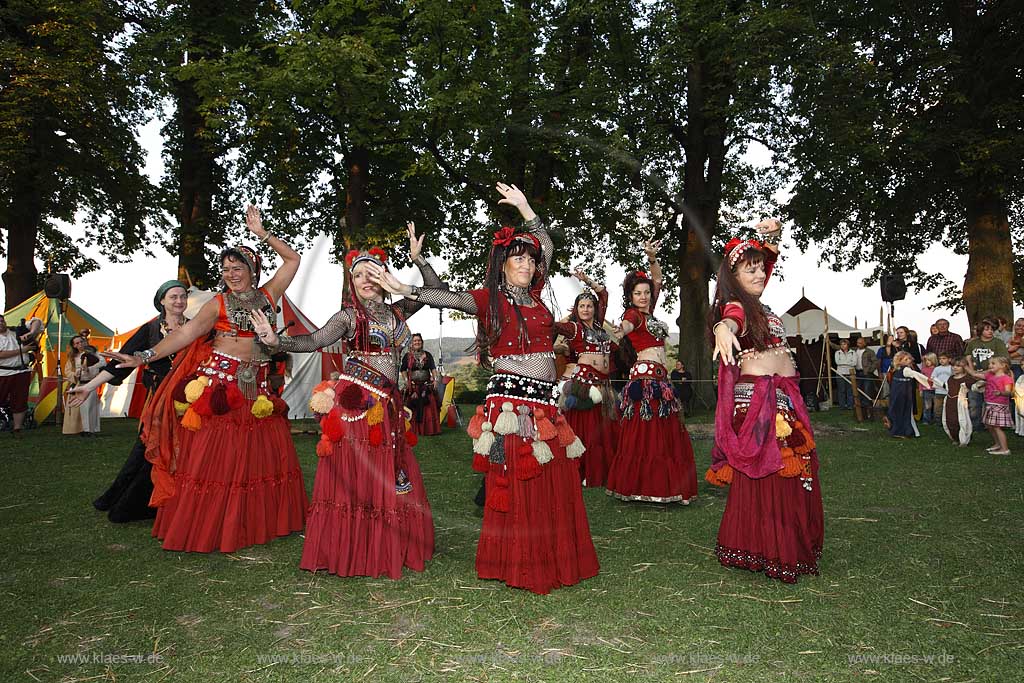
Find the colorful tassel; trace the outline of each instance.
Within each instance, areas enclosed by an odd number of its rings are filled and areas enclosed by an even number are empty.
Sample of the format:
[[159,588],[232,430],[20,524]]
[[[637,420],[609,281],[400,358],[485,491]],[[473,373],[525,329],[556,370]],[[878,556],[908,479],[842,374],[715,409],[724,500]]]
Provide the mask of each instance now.
[[264,395],[259,395],[252,405],[251,412],[256,418],[263,419],[273,414],[274,410],[273,403]]
[[575,396],[569,395],[564,398],[563,405],[565,410],[572,410],[576,408],[577,404],[577,400]]
[[186,396],[186,388],[189,383],[197,378],[198,375],[193,373],[179,381],[174,390],[172,398],[175,401],[183,403],[190,403]]
[[474,416],[470,420],[467,429],[467,434],[474,439],[479,439],[482,432],[482,425],[486,420],[483,406],[477,406]]
[[709,468],[705,475],[705,480],[712,485],[721,487],[726,486],[732,483],[733,475],[733,470],[730,465],[726,464],[716,471]]
[[556,431],[559,445],[566,447],[570,445],[576,437],[575,434],[563,415],[560,414],[556,416],[555,423]]
[[230,408],[228,403],[226,386],[223,384],[218,384],[211,390],[210,405],[212,413],[216,415],[223,415],[229,412]]
[[316,449],[316,455],[319,457],[326,457],[333,452],[333,443],[324,435],[317,444]]
[[802,473],[803,467],[799,458],[793,457],[783,457],[782,461],[783,465],[779,472],[780,477],[789,478],[798,476]]
[[489,470],[490,464],[488,458],[479,453],[474,453],[472,465],[472,469],[475,471],[486,474]]
[[500,413],[494,424],[494,430],[497,434],[506,435],[517,433],[519,425],[517,417],[511,402],[503,402]]
[[191,431],[197,431],[201,428],[202,420],[199,414],[190,406],[186,411],[181,421],[182,427]]
[[348,383],[337,395],[337,403],[347,410],[352,411],[362,411],[366,406],[365,397],[362,389],[357,385],[353,383]]
[[490,422],[485,421],[482,426],[481,430],[482,430],[481,436],[476,441],[475,452],[479,453],[483,455],[488,455],[494,442],[494,435],[492,431],[492,427]]
[[592,385],[589,389],[588,393],[591,400],[594,404],[598,404],[602,403],[604,398],[603,393],[597,386]]
[[185,391],[185,398],[187,402],[192,403],[199,399],[199,398],[209,383],[209,379],[205,376],[198,376],[186,384]]
[[791,435],[793,430],[782,412],[778,412],[775,419],[776,435],[777,438],[784,439]]
[[407,444],[411,447],[415,447],[418,442],[418,436],[413,430],[409,429],[405,432],[405,439]]
[[240,408],[245,405],[246,400],[240,389],[233,383],[227,385],[227,402],[231,410]]
[[494,475],[488,479],[488,485],[486,491],[486,500],[485,505],[492,510],[499,512],[508,512],[510,509],[510,491],[507,477],[503,475]]
[[535,434],[535,429],[529,406],[521,405],[516,409],[519,415],[518,420],[519,424],[517,433],[521,437],[528,440],[533,438]]
[[379,400],[374,403],[374,405],[367,410],[366,417],[367,424],[371,426],[378,425],[383,422],[384,412],[383,401]]
[[548,441],[557,437],[557,432],[551,421],[547,418],[544,410],[537,408],[534,412],[536,422],[537,438],[542,441]]
[[332,398],[334,393],[334,388],[336,385],[336,381],[328,379],[328,380],[321,381],[318,385],[316,385],[312,391],[313,393],[326,392],[331,392]]
[[533,456],[541,466],[549,462],[553,459],[553,454],[548,444],[541,440],[535,440],[532,446]]
[[383,441],[383,429],[380,423],[376,424],[369,428],[368,438],[369,444],[374,447],[380,446]]
[[532,479],[538,476],[542,473],[541,466],[534,455],[531,446],[525,453],[520,452],[515,461],[516,479],[523,481]]
[[324,415],[330,412],[334,404],[333,397],[329,396],[326,392],[315,392],[312,396],[309,402],[309,406],[312,411],[317,414]]
[[182,417],[189,408],[189,403],[176,400],[174,400],[173,403],[175,411],[178,417]]
[[210,400],[212,392],[204,391],[192,404],[193,411],[198,415],[204,417],[208,417],[212,415],[212,408],[210,404]]
[[573,459],[579,458],[586,452],[586,447],[578,437],[574,437],[574,439],[566,448],[566,458]]
[[345,431],[345,426],[340,414],[339,408],[334,408],[327,414],[321,422],[321,427],[323,431],[323,436],[332,442],[338,442],[343,438]]
[[[275,395],[269,397],[273,407],[274,414],[286,416],[289,408],[287,403],[281,398]],[[229,393],[229,400],[230,398],[230,391]]]
[[488,458],[491,463],[498,464],[505,464],[505,450],[504,446],[505,440],[504,436],[500,436],[494,437],[494,441],[488,453]]
[[651,420],[653,417],[653,412],[649,400],[644,400],[640,402],[640,409],[639,414],[641,419],[647,421]]

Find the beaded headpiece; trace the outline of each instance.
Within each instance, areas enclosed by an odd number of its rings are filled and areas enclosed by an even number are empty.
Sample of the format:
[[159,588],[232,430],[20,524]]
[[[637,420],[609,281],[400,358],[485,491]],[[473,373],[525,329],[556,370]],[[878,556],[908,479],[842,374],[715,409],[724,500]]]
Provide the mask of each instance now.
[[755,240],[742,240],[738,238],[733,238],[726,244],[724,252],[725,257],[728,261],[730,268],[734,267],[745,251],[752,248],[760,250],[764,248],[763,244]]
[[513,227],[505,226],[493,234],[492,246],[500,246],[509,247],[514,241],[521,241],[529,243],[539,250],[541,249],[540,240],[530,232],[516,233]]

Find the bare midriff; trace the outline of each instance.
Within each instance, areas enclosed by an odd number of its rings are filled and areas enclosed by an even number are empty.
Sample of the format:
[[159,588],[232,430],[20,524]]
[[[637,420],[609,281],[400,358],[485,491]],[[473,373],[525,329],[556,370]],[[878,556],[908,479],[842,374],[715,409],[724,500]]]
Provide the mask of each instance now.
[[589,365],[598,371],[604,373],[608,373],[609,363],[608,357],[606,354],[596,353],[581,353],[578,358],[577,363]]
[[667,367],[667,355],[664,346],[657,346],[641,350],[637,355],[637,360],[641,361],[655,362]]
[[783,354],[773,354],[761,357],[751,354],[747,357],[740,356],[739,365],[741,373],[747,375],[779,375],[785,377],[797,376],[797,372],[789,353]]
[[213,342],[214,350],[244,361],[252,360],[253,356],[254,342],[253,338],[222,335],[224,333],[217,332]]

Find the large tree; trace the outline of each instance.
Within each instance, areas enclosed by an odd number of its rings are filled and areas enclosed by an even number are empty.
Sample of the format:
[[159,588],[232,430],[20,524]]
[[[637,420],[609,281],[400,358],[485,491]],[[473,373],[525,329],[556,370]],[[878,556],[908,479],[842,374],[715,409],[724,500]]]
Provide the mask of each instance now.
[[[1018,2],[971,0],[874,5],[848,0],[829,0],[815,11],[814,59],[794,66],[789,114],[794,124],[793,168],[798,177],[788,210],[798,223],[803,247],[814,239],[825,245],[823,256],[838,270],[864,262],[876,264],[876,274],[903,270],[919,287],[948,283],[942,305],[965,309],[972,324],[989,315],[1012,317],[1015,276],[1010,206],[1020,205],[1024,187],[1024,17]],[[962,291],[942,274],[924,273],[914,264],[917,256],[936,243],[970,258]],[[1013,227],[1018,246],[1024,239],[1024,229],[1018,213]],[[1019,288],[1015,299],[1024,301]]]
[[88,242],[97,243],[111,259],[124,258],[142,247],[147,222],[157,216],[155,193],[141,173],[144,154],[134,135],[142,119],[142,105],[129,72],[123,68],[125,38],[119,8],[102,0],[71,0],[54,4],[11,0],[0,7],[0,160],[0,228],[7,232],[5,282],[7,307],[15,305],[36,292],[40,284],[34,259],[45,261],[52,270],[68,270],[79,276],[98,267],[61,228],[61,222],[77,221],[86,227]]

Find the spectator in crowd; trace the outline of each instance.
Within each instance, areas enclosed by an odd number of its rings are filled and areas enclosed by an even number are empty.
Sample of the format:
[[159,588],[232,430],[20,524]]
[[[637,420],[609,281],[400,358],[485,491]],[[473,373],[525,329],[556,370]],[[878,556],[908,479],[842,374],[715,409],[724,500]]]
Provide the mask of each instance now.
[[965,349],[963,339],[958,334],[949,332],[949,320],[941,318],[936,321],[934,326],[937,330],[928,340],[926,346],[927,351],[934,353],[938,355],[944,352],[949,354],[950,359],[956,359],[964,355]]
[[920,436],[914,416],[914,409],[917,380],[914,376],[912,356],[909,351],[901,350],[896,353],[893,359],[892,368],[891,389],[887,414],[886,425],[891,436],[902,439]]
[[1013,328],[1013,333],[1007,346],[1013,377],[1015,382],[1022,374],[1022,365],[1024,365],[1024,317],[1016,319]]
[[[935,403],[936,391],[933,384],[930,384],[928,388],[922,389],[922,402],[923,406],[922,423],[927,424],[934,424],[939,413],[935,409],[934,405]],[[935,353],[924,353],[922,360],[921,371],[931,382],[933,374],[938,364],[938,359]]]
[[30,323],[29,331],[19,337],[7,324],[6,318],[0,315],[0,403],[10,411],[12,418],[12,431],[16,438],[20,435],[27,409],[27,402],[31,377],[31,363],[28,355],[36,350],[35,341],[42,329],[42,322],[34,318]]
[[1006,436],[1002,429],[1007,428],[1013,429],[1015,425],[1010,405],[1013,392],[1013,381],[1011,377],[1009,360],[1004,356],[995,356],[989,359],[989,369],[985,372],[979,372],[974,368],[968,369],[968,373],[976,379],[984,379],[985,383],[983,423],[993,437],[994,445],[986,450],[994,455],[1010,455]]
[[1011,327],[1008,319],[1002,316],[999,316],[994,319],[998,326],[994,334],[994,336],[1003,341],[1006,346],[1008,344],[1013,335],[1013,331]]
[[855,370],[856,354],[850,347],[849,339],[840,339],[840,348],[834,352],[834,361],[836,375],[837,395],[836,399],[839,407],[844,410],[853,408],[853,398],[852,385],[850,379],[851,371]]
[[900,350],[905,350],[910,353],[914,361],[915,367],[920,367],[922,360],[922,356],[925,351],[924,347],[919,344],[916,331],[911,330],[905,326],[900,326],[896,328],[896,337]]
[[873,419],[873,409],[874,401],[878,388],[878,373],[880,362],[875,352],[868,347],[868,339],[861,337],[856,340],[857,348],[855,352],[857,356],[856,366],[860,394],[859,399],[866,418]]
[[[974,329],[975,336],[970,339],[966,346],[966,355],[971,358],[974,370],[983,374],[988,370],[989,361],[995,356],[1008,357],[1009,353],[1006,346],[1002,340],[994,335],[999,326],[997,321],[987,318],[977,324]],[[980,431],[982,424],[982,410],[984,406],[984,394],[977,391],[970,391],[969,396],[971,419],[975,431]]]
[[682,361],[677,361],[673,370],[670,374],[671,381],[682,404],[685,416],[692,415],[692,408],[693,390],[691,382],[693,378],[691,373],[687,371]]
[[887,334],[883,336],[883,343],[875,354],[879,362],[879,372],[880,376],[886,375],[891,367],[893,358],[900,349],[894,336]]
[[[91,391],[77,409],[80,416],[81,436],[86,437],[98,436],[100,430],[100,404],[99,397],[96,391]],[[87,384],[97,377],[103,366],[103,362],[99,356],[96,347],[86,344],[79,355],[79,366],[76,384],[82,385]],[[73,407],[69,407],[70,411],[77,410]]]
[[[68,384],[68,388],[72,388],[80,384],[81,368],[81,355],[87,343],[86,338],[79,333],[70,339],[62,369],[64,379]],[[83,433],[80,407],[68,406],[71,396],[65,396],[62,433],[66,435],[77,435]]]

